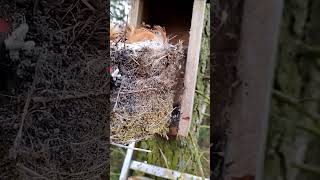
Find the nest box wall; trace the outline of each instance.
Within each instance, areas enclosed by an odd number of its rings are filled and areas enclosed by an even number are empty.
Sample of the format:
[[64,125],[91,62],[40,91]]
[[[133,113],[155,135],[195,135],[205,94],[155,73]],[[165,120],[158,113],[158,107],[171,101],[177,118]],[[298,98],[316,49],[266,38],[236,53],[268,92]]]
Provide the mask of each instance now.
[[157,1],[149,0],[130,0],[131,7],[129,23],[134,26],[140,26],[144,23],[151,26],[158,25],[165,27],[169,39],[173,36],[177,36],[169,41],[174,44],[180,39],[183,41],[187,51],[184,78],[183,82],[184,86],[181,103],[180,104],[180,116],[177,135],[182,136],[187,136],[190,127],[192,116],[194,97],[197,75],[199,58],[200,52],[204,18],[205,10],[206,0],[184,0],[183,2],[175,0],[155,0]]

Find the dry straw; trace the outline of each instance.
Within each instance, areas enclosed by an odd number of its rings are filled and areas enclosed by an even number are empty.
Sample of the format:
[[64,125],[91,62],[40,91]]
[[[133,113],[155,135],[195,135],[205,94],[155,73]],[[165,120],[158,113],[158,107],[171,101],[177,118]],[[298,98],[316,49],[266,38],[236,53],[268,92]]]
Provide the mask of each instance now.
[[146,46],[137,50],[121,46],[120,47],[115,45],[111,46],[111,66],[119,68],[121,76],[114,84],[111,89],[111,103],[113,108],[111,114],[111,142],[122,144],[127,144],[131,142],[147,139],[157,134],[159,135],[166,136],[170,122],[173,105],[175,90],[177,83],[176,76],[181,67],[183,59],[183,54],[182,43],[179,43],[166,49],[156,49]]

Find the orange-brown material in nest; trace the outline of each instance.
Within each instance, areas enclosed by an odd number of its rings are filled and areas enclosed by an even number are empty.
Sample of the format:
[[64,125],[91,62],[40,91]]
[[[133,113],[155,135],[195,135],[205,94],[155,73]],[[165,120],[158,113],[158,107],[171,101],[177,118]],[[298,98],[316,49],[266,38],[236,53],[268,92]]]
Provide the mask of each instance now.
[[128,25],[124,27],[126,28],[121,28],[117,25],[110,24],[110,41],[115,41],[120,38],[120,36],[126,37],[125,38],[125,42],[130,44],[135,43],[146,41],[156,41],[161,43],[165,46],[168,46],[169,42],[165,29],[166,28],[156,25],[152,28],[144,27],[135,27],[131,25]]

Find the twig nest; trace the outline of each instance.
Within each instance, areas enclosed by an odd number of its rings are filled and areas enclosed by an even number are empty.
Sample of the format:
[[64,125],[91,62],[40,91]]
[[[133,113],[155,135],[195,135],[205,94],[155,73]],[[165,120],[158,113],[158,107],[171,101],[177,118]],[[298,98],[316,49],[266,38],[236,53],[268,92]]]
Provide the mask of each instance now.
[[153,42],[143,42],[132,44],[111,44],[111,63],[112,69],[117,66],[117,74],[121,74],[120,86],[112,86],[111,93],[111,103],[113,108],[111,114],[111,141],[120,144],[127,144],[133,141],[138,141],[147,139],[157,134],[165,136],[168,131],[173,109],[173,102],[176,82],[176,76],[177,72],[181,66],[183,58],[182,42],[167,48]]

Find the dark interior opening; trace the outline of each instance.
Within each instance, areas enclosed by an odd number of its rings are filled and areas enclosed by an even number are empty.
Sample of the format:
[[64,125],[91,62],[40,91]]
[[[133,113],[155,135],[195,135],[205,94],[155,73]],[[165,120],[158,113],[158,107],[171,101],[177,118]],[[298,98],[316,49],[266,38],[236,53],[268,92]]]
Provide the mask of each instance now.
[[193,4],[193,0],[184,0],[183,2],[179,1],[166,0],[156,1],[148,0],[144,0],[144,4],[142,12],[143,12],[142,17],[142,22],[152,26],[154,25],[158,25],[162,26],[166,28],[167,36],[170,37],[177,36],[169,41],[174,44],[178,42],[179,39],[183,40],[185,46],[189,45],[188,44],[189,38],[189,33],[191,25],[192,14]]

